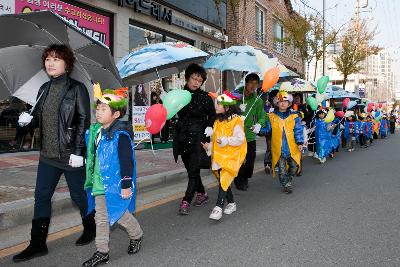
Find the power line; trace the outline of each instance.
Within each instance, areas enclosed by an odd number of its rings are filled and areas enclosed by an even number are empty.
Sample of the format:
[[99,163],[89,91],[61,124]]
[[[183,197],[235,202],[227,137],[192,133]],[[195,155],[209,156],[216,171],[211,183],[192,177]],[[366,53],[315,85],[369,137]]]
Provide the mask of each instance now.
[[[299,0],[304,6],[314,11],[321,17],[323,17],[323,16],[320,11],[319,11],[313,7],[312,7],[307,3],[303,0]],[[325,19],[322,20],[325,21],[326,24],[334,30],[335,30],[335,27],[334,27]]]

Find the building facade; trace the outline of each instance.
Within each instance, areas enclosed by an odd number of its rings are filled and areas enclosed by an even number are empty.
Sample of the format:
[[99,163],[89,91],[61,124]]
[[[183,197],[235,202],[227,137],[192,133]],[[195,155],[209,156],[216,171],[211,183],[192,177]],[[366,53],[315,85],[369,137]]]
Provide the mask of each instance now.
[[[223,33],[226,29],[226,5],[223,1],[217,8],[213,0],[82,0],[78,1],[68,0],[0,0],[0,14],[15,14],[33,12],[43,10],[51,10],[63,17],[93,38],[107,45],[117,62],[131,51],[149,43],[153,43],[169,41],[179,41],[191,44],[211,54],[221,49],[222,42],[225,38]],[[29,149],[31,145],[20,139],[16,133],[16,124],[19,114],[27,109],[26,105],[16,98],[10,98],[0,102],[0,152],[23,148]],[[185,85],[184,75],[181,73],[162,79],[162,84],[156,81],[151,83],[132,86],[132,106],[148,106],[150,102],[151,91],[157,91],[161,85],[167,90],[181,88]],[[211,74],[204,87],[211,92],[220,87],[221,74],[217,73]]]
[[266,49],[279,59],[280,62],[290,69],[304,76],[304,65],[301,59],[298,49],[291,45],[286,44],[282,40],[286,35],[282,20],[294,12],[292,5],[290,0],[247,0],[245,1],[240,1],[238,8],[228,4],[227,9],[227,24],[228,46],[235,45],[243,45],[247,44],[256,47]]

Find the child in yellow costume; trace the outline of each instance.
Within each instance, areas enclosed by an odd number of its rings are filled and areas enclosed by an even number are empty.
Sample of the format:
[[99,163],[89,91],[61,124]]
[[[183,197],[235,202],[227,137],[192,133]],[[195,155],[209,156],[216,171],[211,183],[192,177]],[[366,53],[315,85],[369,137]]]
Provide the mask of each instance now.
[[292,179],[298,169],[300,164],[302,147],[304,142],[303,129],[299,115],[289,109],[293,100],[293,96],[284,91],[280,91],[274,101],[278,108],[274,110],[274,112],[268,114],[267,126],[260,131],[264,134],[268,133],[272,134],[271,140],[272,146],[271,150],[272,154],[272,170],[275,170],[275,166],[278,166],[278,172],[279,180],[283,188],[284,192],[288,194],[292,192]]
[[[209,218],[215,220],[221,219],[222,213],[231,214],[236,211],[236,207],[230,185],[238,174],[239,170],[245,159],[247,151],[247,146],[244,129],[244,122],[240,115],[241,112],[236,100],[241,97],[227,92],[217,98],[216,113],[218,114],[214,123],[211,143],[204,143],[203,146],[212,159],[212,169],[216,177],[219,181],[219,192],[216,206],[213,210]],[[223,212],[225,198],[228,203]]]

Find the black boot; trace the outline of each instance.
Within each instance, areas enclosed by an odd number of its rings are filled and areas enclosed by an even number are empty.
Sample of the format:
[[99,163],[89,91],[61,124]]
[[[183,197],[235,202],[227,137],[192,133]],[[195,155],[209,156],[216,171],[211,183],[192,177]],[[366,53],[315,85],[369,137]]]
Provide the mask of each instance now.
[[29,260],[33,258],[42,256],[48,254],[48,250],[46,242],[50,220],[50,218],[40,218],[32,220],[31,238],[29,246],[25,250],[18,254],[13,257],[13,262],[20,262]]
[[91,267],[106,263],[110,262],[109,261],[109,254],[107,253],[102,253],[98,251],[96,252],[95,252],[91,258],[82,264],[82,266],[87,267]]
[[95,217],[95,211],[94,211],[82,219],[82,224],[84,229],[82,234],[76,242],[75,244],[78,246],[82,246],[90,243],[95,239],[96,235],[96,227],[95,220],[94,215]]
[[130,243],[128,247],[128,254],[134,254],[138,253],[141,247],[142,239],[142,237],[138,239],[130,239]]

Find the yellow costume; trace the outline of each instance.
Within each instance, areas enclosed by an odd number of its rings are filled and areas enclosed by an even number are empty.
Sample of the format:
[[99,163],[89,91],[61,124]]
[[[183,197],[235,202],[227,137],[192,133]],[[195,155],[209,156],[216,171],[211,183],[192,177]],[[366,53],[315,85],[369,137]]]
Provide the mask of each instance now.
[[298,114],[291,114],[285,119],[280,118],[279,116],[273,113],[269,113],[269,118],[271,126],[272,135],[271,140],[272,148],[271,146],[272,158],[272,170],[275,177],[275,168],[281,156],[283,129],[285,132],[286,138],[291,156],[298,166],[300,166],[301,152],[298,148],[298,146],[295,141],[294,129],[295,125],[295,120],[298,116]]
[[247,151],[247,144],[246,140],[239,146],[235,146],[227,145],[224,147],[220,147],[217,142],[217,139],[223,137],[232,137],[234,128],[238,125],[244,130],[244,122],[240,116],[233,116],[233,118],[228,121],[225,120],[223,121],[216,120],[214,124],[213,131],[214,131],[212,139],[212,162],[216,162],[219,166],[221,168],[220,175],[218,175],[218,171],[214,171],[215,176],[220,179],[220,183],[223,190],[226,191],[229,187],[234,179],[238,174],[239,170],[245,159]]

